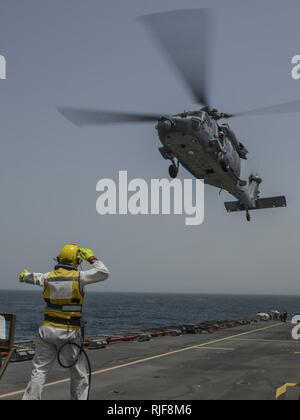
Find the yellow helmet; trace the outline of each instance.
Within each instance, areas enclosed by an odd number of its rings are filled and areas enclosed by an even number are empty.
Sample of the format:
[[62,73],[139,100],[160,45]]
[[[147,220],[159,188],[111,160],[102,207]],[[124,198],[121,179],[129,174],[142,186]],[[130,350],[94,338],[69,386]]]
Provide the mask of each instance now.
[[79,265],[81,261],[79,255],[79,248],[77,245],[73,244],[67,244],[61,249],[58,258],[59,263],[64,263],[72,265]]

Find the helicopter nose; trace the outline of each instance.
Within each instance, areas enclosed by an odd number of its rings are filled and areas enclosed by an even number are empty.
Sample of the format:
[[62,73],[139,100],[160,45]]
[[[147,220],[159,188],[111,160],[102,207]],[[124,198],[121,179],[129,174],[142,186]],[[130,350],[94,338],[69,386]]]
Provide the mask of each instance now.
[[173,124],[171,120],[166,118],[162,118],[158,123],[157,128],[158,129],[161,131],[166,132],[166,133],[171,131]]

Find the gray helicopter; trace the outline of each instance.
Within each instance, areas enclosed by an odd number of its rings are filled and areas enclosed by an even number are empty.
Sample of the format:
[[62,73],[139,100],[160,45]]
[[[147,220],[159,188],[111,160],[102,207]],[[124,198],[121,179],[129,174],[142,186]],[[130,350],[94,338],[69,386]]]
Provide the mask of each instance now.
[[191,112],[185,112],[175,115],[165,115],[88,110],[72,108],[58,108],[62,115],[78,126],[124,123],[142,123],[157,122],[156,127],[162,146],[159,150],[163,158],[170,161],[169,173],[172,179],[178,176],[180,165],[190,172],[196,179],[204,179],[205,183],[221,190],[225,190],[235,197],[237,201],[225,203],[225,207],[228,212],[246,211],[247,220],[251,221],[250,210],[265,209],[288,206],[284,196],[267,198],[260,198],[260,186],[263,180],[257,175],[251,174],[247,180],[241,179],[241,160],[247,160],[248,150],[237,137],[225,120],[235,117],[251,115],[265,115],[294,112],[300,111],[300,101],[234,114],[222,113],[211,107],[208,92],[208,78],[211,73],[209,64],[211,32],[213,23],[211,11],[207,9],[198,9],[159,13],[138,19],[148,27],[181,75],[186,83],[195,101],[202,105],[198,110]]

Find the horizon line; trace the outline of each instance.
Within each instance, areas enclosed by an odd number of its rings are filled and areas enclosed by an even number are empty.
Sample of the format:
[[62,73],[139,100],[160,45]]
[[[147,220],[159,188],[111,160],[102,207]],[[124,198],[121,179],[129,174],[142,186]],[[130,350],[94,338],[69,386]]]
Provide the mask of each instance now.
[[[221,293],[213,292],[161,292],[139,291],[104,291],[88,290],[87,288],[86,293],[92,292],[99,294],[134,294],[139,295],[137,294],[160,295],[188,295],[211,296],[245,296],[280,297],[300,297],[300,293],[298,294],[288,294],[284,293],[280,294],[278,293],[274,294],[264,293],[239,293],[219,292]],[[34,292],[38,293],[38,290],[34,289],[29,290],[9,289],[1,289],[0,287],[0,292],[23,292],[25,293],[30,292]]]

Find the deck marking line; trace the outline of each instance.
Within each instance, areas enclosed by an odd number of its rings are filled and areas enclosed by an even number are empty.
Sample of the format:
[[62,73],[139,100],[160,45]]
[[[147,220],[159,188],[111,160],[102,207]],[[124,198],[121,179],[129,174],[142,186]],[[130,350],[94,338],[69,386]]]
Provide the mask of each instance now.
[[214,347],[208,347],[204,346],[206,347],[198,347],[197,349],[202,350],[206,350],[223,351],[235,351],[235,348],[230,348]]
[[[282,325],[282,322],[274,325],[238,334],[220,339],[214,340],[206,343],[195,345],[177,350],[149,357],[131,362],[99,370],[92,373],[93,376],[114,371],[120,369],[140,364],[147,362],[178,354],[192,350],[231,340],[240,337],[253,334],[259,332],[265,331]],[[15,391],[10,393],[4,394],[0,394],[0,399],[12,397],[25,393],[26,389]],[[45,388],[53,387],[54,386],[69,383],[71,379],[65,379],[57,381],[45,385]]]
[[249,339],[235,338],[237,339],[233,339],[233,341],[258,342],[263,342],[270,343],[275,342],[273,343],[291,344],[296,344],[300,345],[300,342],[295,340],[276,340],[269,339],[271,340],[263,339]]
[[282,396],[286,394],[289,388],[293,388],[298,386],[298,384],[296,383],[288,383],[277,389],[276,395],[276,399],[278,399]]

